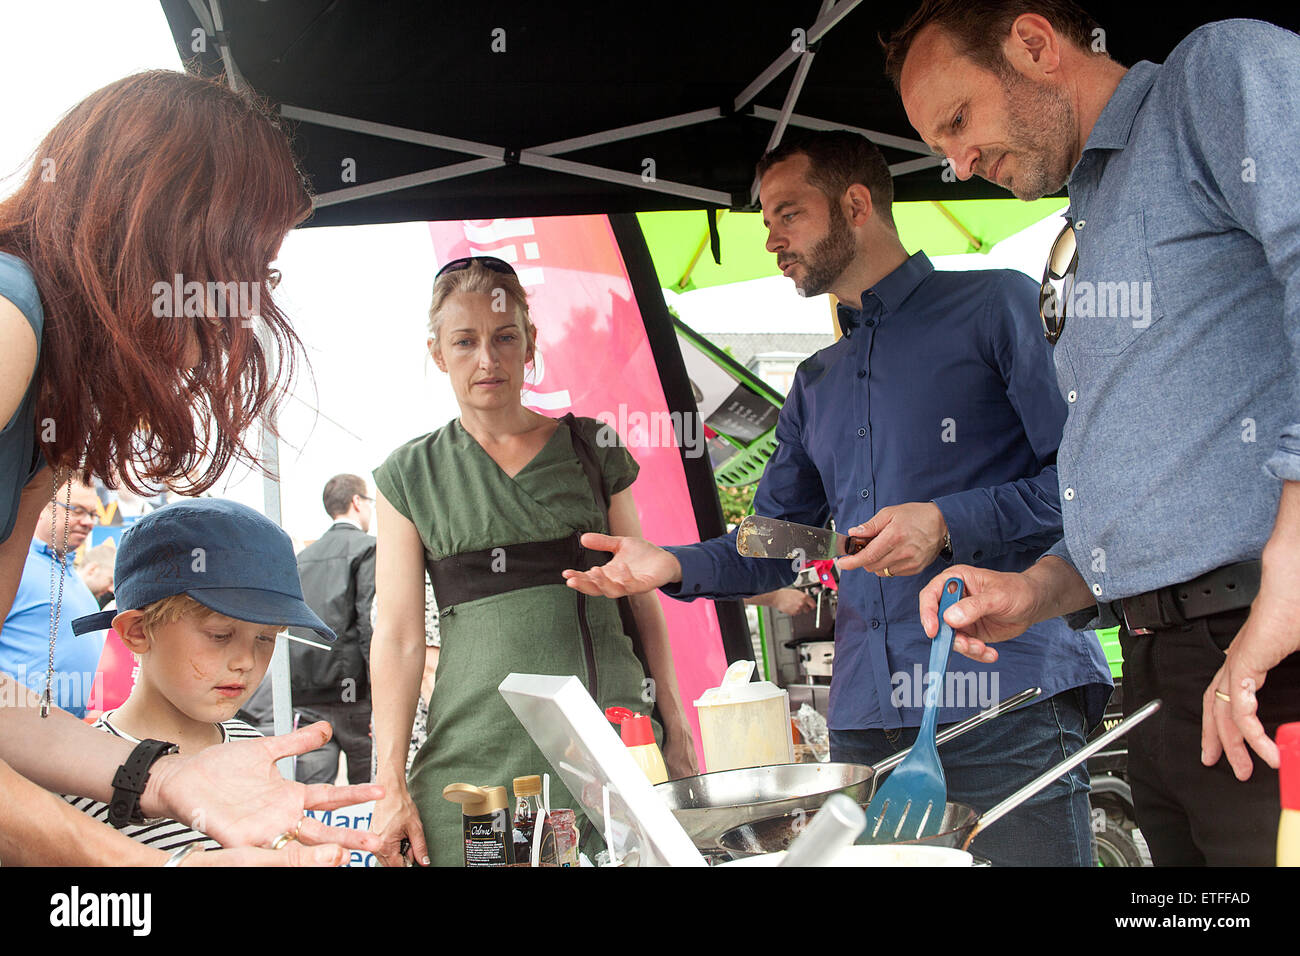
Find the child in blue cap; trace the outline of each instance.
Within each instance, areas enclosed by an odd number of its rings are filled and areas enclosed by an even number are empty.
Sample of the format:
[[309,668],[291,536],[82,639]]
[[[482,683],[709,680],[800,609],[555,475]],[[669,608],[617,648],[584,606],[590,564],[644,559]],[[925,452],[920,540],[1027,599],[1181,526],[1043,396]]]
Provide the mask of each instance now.
[[[103,714],[93,726],[132,741],[155,739],[177,744],[181,754],[191,754],[221,743],[262,734],[233,716],[258,686],[269,665],[277,634],[288,627],[307,627],[332,643],[336,634],[304,603],[291,539],[281,528],[251,508],[224,499],[201,498],[179,501],[144,516],[124,533],[116,557],[116,609],[75,619],[72,630],[78,634],[112,626],[139,664],[130,697],[117,709]],[[192,843],[208,850],[220,846],[202,833],[202,821],[154,820],[122,828],[125,834],[162,850],[174,850]],[[77,809],[108,822],[109,806],[87,798],[66,797]]]

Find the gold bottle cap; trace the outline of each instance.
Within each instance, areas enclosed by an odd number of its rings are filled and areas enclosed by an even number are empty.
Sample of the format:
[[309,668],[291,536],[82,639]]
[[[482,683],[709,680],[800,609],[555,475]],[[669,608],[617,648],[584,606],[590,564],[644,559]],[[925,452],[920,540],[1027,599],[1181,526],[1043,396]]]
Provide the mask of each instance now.
[[529,775],[514,778],[512,785],[516,797],[527,796],[540,795],[542,791],[542,778],[538,775]]
[[457,783],[446,786],[443,791],[444,799],[462,804],[462,813],[466,816],[482,816],[498,810],[508,809],[508,797],[505,788],[501,786],[478,787],[470,784]]

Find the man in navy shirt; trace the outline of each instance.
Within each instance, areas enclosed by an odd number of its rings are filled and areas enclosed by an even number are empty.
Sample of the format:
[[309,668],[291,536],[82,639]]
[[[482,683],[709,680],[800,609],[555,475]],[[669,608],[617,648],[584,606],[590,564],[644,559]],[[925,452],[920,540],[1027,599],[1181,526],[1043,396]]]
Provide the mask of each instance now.
[[[777,424],[778,445],[754,497],[755,513],[820,526],[833,517],[838,529],[874,539],[862,553],[842,560],[835,665],[829,708],[832,760],[870,764],[912,743],[920,722],[929,643],[917,614],[918,595],[924,582],[954,560],[1007,572],[1025,569],[1059,538],[1062,529],[1054,459],[1066,413],[1037,317],[1038,283],[1013,271],[937,272],[922,251],[909,257],[892,222],[892,180],[881,152],[858,134],[841,131],[809,135],[765,155],[758,168],[769,250],[803,295],[835,293],[843,338],[801,364]],[[944,686],[940,723],[953,722],[1027,687],[1042,687],[1042,699],[944,746],[942,755],[951,799],[984,811],[1049,765],[1080,749],[1110,694],[1109,674],[1095,635],[1070,631],[1060,619],[1037,625],[992,665],[953,658]],[[588,572],[565,572],[571,587],[616,597],[657,587],[680,599],[741,597],[789,584],[795,573],[789,561],[745,559],[736,552],[734,533],[699,544],[662,549],[639,539],[584,535],[583,546],[614,552],[614,560]],[[976,853],[1000,864],[1092,865],[1087,773],[1081,767],[1050,787],[973,845]]]

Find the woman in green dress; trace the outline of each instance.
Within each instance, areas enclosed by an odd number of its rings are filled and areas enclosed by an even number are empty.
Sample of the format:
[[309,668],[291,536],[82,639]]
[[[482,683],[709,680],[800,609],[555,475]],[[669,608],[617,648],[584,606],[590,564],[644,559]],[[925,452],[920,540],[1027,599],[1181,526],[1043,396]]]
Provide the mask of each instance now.
[[[596,437],[604,425],[589,418],[552,419],[523,407],[520,395],[536,340],[523,288],[508,263],[484,257],[449,262],[435,280],[427,345],[435,363],[449,377],[460,408],[459,418],[398,448],[374,473],[378,493],[377,614],[371,653],[377,781],[387,794],[376,804],[371,828],[384,837],[379,857],[386,866],[402,865],[402,840],[418,865],[462,865],[464,850],[459,806],[441,796],[448,783],[510,786],[514,777],[551,771],[548,763],[496,689],[509,672],[578,676],[601,707],[621,706],[647,715],[656,701],[664,726],[656,729],[672,777],[697,773],[694,747],[676,682],[663,613],[653,593],[631,599],[646,668],[641,665],[613,599],[584,596],[566,585],[560,571],[585,565],[578,537],[588,531],[639,536],[639,522],[630,489],[639,466],[616,439]],[[415,758],[408,781],[404,768],[424,661],[424,575],[427,566],[439,604],[442,649],[429,706],[428,739]],[[582,808],[553,774],[550,805],[573,808],[582,822]]]

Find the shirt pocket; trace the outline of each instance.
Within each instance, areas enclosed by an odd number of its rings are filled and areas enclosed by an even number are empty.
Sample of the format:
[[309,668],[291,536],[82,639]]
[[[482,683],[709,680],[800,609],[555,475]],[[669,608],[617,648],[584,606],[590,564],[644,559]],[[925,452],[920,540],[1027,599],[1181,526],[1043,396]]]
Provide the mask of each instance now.
[[1140,209],[1111,223],[1098,223],[1090,234],[1086,226],[1079,234],[1080,271],[1068,297],[1064,336],[1070,337],[1072,345],[1084,354],[1117,355],[1123,353],[1155,326],[1163,316],[1156,293],[1147,245],[1143,214]]

